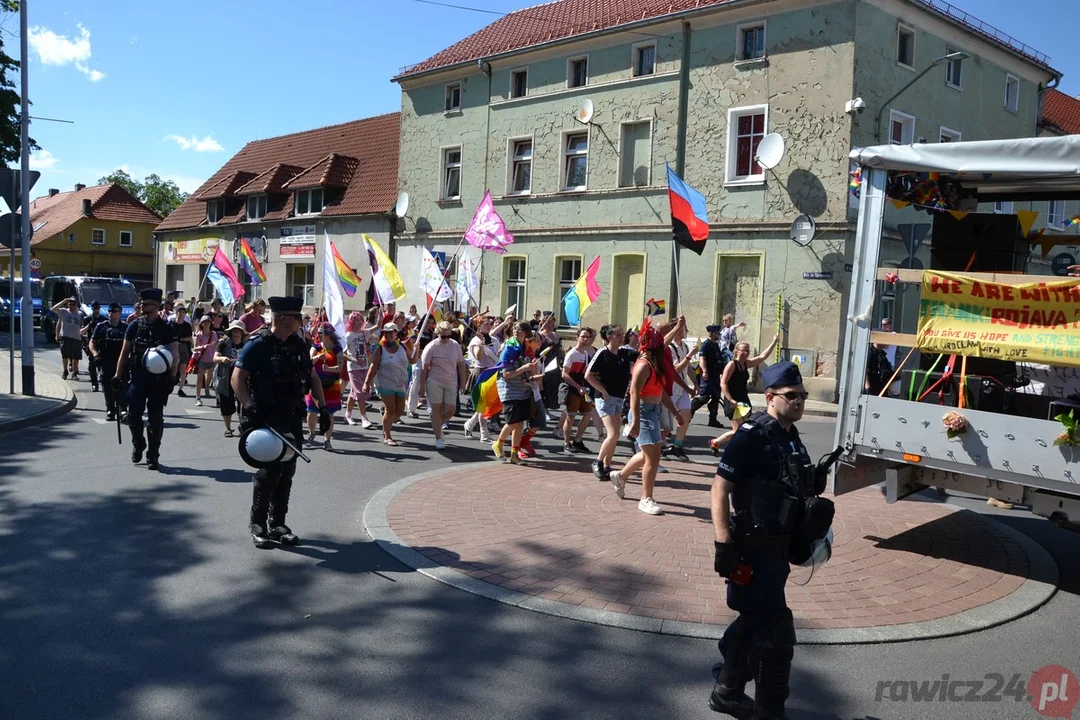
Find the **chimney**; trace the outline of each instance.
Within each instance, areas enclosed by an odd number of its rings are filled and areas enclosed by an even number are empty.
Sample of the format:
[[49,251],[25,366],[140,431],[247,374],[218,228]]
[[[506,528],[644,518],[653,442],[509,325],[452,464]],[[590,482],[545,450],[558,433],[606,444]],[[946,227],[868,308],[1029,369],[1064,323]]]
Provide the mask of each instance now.
[[48,195],[49,197],[53,197],[58,194],[59,194],[59,189],[54,188],[50,188],[48,191]]
[[75,192],[81,191],[81,190],[85,189],[86,185],[84,184],[79,183],[75,185]]
[[84,217],[91,217],[92,214],[91,209],[91,200],[87,198],[82,200],[82,213]]

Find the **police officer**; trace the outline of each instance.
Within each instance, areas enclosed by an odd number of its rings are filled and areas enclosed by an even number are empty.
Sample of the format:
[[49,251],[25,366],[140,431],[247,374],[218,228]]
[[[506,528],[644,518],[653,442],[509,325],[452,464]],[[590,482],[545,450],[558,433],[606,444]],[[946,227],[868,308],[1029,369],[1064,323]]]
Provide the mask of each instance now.
[[[742,718],[783,718],[794,646],[796,642],[792,614],[786,603],[785,590],[790,561],[803,562],[809,554],[807,541],[824,538],[832,519],[832,502],[815,496],[824,491],[828,465],[814,467],[794,425],[802,417],[807,396],[798,366],[788,362],[772,364],[761,373],[766,390],[767,411],[750,414],[725,449],[712,485],[711,505],[715,539],[715,571],[727,580],[727,605],[739,615],[727,629],[720,643],[724,661],[709,701],[712,710]],[[755,680],[755,697],[752,702],[745,692],[747,681]]]
[[693,399],[691,406],[691,414],[695,413],[704,405],[708,405],[709,427],[723,427],[718,418],[719,405],[721,398],[721,387],[720,382],[724,367],[724,356],[719,342],[722,326],[713,324],[706,327],[709,336],[702,341],[699,351],[701,376],[699,386],[699,395]]
[[[157,471],[163,430],[163,413],[171,390],[177,379],[178,344],[175,332],[158,314],[162,299],[162,290],[155,288],[141,291],[141,316],[129,324],[112,383],[115,391],[120,388],[124,371],[130,362],[130,380],[127,393],[128,411],[128,423],[131,430],[133,444],[132,463],[140,463],[145,449],[148,469]],[[163,374],[150,373],[145,364],[147,350],[158,346],[166,346],[171,356],[171,365]],[[147,435],[149,442],[144,438],[143,414],[145,410],[148,416]]]
[[90,341],[90,351],[99,369],[103,386],[107,413],[106,420],[115,421],[118,414],[127,407],[126,399],[115,389],[111,380],[116,374],[116,367],[122,351],[128,325],[121,320],[122,307],[118,302],[112,302],[109,306],[107,319],[96,326]]
[[[270,426],[288,439],[297,448],[302,447],[306,408],[304,399],[309,387],[319,409],[320,432],[325,433],[329,428],[331,419],[326,405],[321,384],[313,368],[308,344],[298,335],[302,322],[302,299],[289,297],[272,297],[268,300],[271,311],[271,325],[255,332],[239,353],[232,377],[232,389],[242,409],[241,430]],[[285,523],[291,489],[298,459],[294,454],[286,461],[277,462],[258,470],[254,478],[253,499],[249,519],[249,527],[255,547],[271,547],[275,542],[295,546],[300,540]]]
[[[88,355],[88,370],[93,392],[98,392],[100,367],[94,354],[89,348],[89,344],[93,337],[96,327],[106,321],[106,316],[101,314],[99,301],[95,300],[91,304],[91,314],[84,323],[83,338],[83,343]],[[109,376],[100,379],[100,381],[108,384]]]

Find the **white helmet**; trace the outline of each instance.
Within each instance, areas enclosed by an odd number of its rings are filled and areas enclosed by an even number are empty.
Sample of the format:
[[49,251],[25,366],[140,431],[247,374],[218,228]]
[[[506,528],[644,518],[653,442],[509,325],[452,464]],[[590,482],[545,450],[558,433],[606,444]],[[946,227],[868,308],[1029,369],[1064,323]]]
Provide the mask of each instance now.
[[277,434],[266,428],[258,428],[244,434],[241,440],[241,455],[246,462],[259,465],[270,464],[281,460],[286,451],[285,445]]
[[812,542],[810,555],[808,559],[803,562],[795,564],[805,567],[812,567],[825,564],[831,557],[831,549],[833,544],[834,538],[833,530],[830,528],[824,537]]
[[148,349],[144,356],[144,366],[151,374],[160,375],[166,373],[171,366],[172,362],[172,356],[168,349],[163,346],[158,346]]

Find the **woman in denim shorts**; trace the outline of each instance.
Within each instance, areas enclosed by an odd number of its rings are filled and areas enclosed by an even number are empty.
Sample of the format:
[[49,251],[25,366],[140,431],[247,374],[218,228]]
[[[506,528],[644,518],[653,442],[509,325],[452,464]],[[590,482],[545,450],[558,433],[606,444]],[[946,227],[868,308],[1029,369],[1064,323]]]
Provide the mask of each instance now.
[[608,480],[612,461],[617,445],[625,397],[630,381],[632,367],[638,356],[637,352],[622,345],[624,334],[619,325],[604,325],[599,334],[606,344],[594,356],[585,374],[585,381],[597,391],[596,408],[604,425],[606,436],[592,465],[594,477],[602,481]]

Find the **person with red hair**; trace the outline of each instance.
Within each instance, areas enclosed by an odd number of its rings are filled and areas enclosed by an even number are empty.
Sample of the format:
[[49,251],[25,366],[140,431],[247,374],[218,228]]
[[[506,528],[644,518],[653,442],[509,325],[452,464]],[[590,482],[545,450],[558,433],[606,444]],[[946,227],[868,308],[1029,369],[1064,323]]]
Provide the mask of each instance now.
[[345,322],[346,337],[344,353],[350,384],[350,390],[345,412],[345,420],[350,425],[356,424],[352,416],[353,408],[358,406],[361,426],[365,430],[373,426],[367,417],[367,402],[371,393],[363,391],[364,382],[369,366],[369,334],[366,319],[362,313],[354,311],[348,317]]

